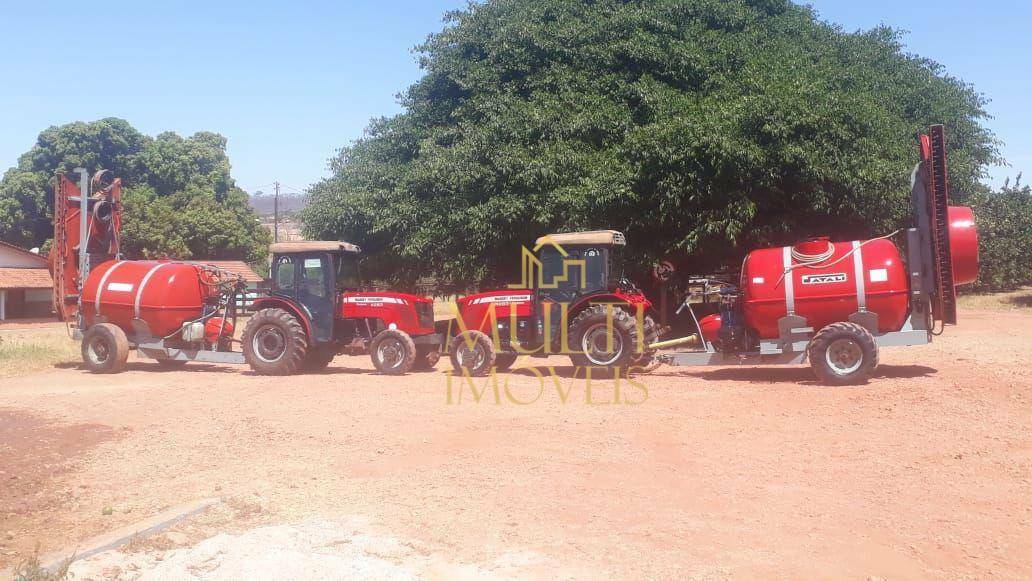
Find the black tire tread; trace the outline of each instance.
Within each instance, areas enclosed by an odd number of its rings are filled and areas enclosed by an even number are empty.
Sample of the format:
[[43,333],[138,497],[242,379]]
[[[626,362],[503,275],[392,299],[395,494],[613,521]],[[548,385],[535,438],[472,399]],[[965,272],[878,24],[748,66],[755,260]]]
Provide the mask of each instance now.
[[[303,369],[308,353],[309,343],[307,335],[302,325],[292,313],[280,308],[267,308],[259,311],[248,321],[243,334],[243,349],[245,358],[252,370],[262,375],[273,375],[280,376],[296,374]],[[260,327],[270,323],[276,324],[284,331],[288,344],[286,351],[280,359],[272,363],[266,363],[257,358],[253,351],[253,335]]]
[[[402,375],[411,371],[415,363],[417,352],[415,344],[413,340],[409,334],[398,329],[385,329],[376,335],[370,343],[370,357],[374,365],[379,372],[388,375]],[[376,353],[379,343],[390,337],[395,337],[399,339],[406,352],[401,365],[396,368],[382,368],[380,363],[376,358]]]
[[449,356],[454,370],[461,372],[463,366],[459,364],[457,356],[458,350],[467,339],[468,336],[472,337],[475,342],[480,344],[485,350],[485,359],[482,365],[477,368],[466,368],[471,376],[477,377],[486,376],[495,364],[497,355],[491,340],[485,333],[477,330],[470,330],[459,334],[452,338],[449,347]]
[[[128,338],[122,329],[111,323],[100,323],[89,327],[83,337],[81,348],[81,352],[85,367],[92,373],[107,374],[120,373],[126,369],[129,350]],[[88,356],[88,345],[96,335],[101,335],[109,345],[109,351],[111,355],[103,364],[97,365],[92,363]]]
[[504,371],[510,369],[518,358],[518,353],[506,351],[497,354],[495,360],[495,366],[497,370]]
[[[869,379],[879,362],[879,355],[876,340],[869,330],[857,324],[848,322],[836,322],[828,325],[819,330],[807,347],[807,356],[817,378],[823,383],[834,385],[848,385],[865,383]],[[847,335],[858,341],[864,353],[864,362],[858,370],[847,376],[839,375],[828,369],[824,354],[832,341]]]
[[[595,365],[584,354],[579,352],[584,328],[598,319],[605,323],[608,310],[607,305],[592,305],[580,312],[570,324],[569,338],[572,343],[570,358],[575,367],[590,367]],[[627,335],[629,348],[624,350],[617,362],[608,366],[610,368],[626,368],[634,363],[634,355],[638,352],[639,336],[636,322],[633,316],[624,309],[618,306],[613,306],[613,328]]]

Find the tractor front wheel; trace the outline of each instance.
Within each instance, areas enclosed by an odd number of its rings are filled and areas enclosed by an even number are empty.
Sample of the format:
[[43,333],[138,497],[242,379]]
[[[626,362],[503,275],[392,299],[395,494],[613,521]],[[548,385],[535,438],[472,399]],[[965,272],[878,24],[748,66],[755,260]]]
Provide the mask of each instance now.
[[92,373],[119,373],[125,369],[128,356],[129,346],[127,336],[121,328],[109,323],[100,323],[88,328],[82,340],[81,351],[86,368]]
[[248,322],[243,335],[243,347],[245,359],[255,372],[262,375],[292,375],[302,370],[307,357],[309,346],[308,338],[302,325],[294,315],[283,309],[269,308],[258,311]]
[[379,372],[389,375],[400,375],[409,372],[415,363],[417,353],[415,344],[410,335],[401,330],[393,329],[388,329],[381,332],[374,337],[370,345],[370,354],[373,364]]
[[491,340],[485,333],[474,330],[470,330],[459,334],[452,339],[449,351],[453,368],[457,371],[465,371],[471,376],[487,376],[496,360],[496,353]]
[[807,349],[808,359],[817,377],[821,382],[832,385],[842,385],[861,384],[867,381],[878,364],[878,349],[874,337],[865,327],[852,323],[841,322],[831,324],[821,329],[810,342]]

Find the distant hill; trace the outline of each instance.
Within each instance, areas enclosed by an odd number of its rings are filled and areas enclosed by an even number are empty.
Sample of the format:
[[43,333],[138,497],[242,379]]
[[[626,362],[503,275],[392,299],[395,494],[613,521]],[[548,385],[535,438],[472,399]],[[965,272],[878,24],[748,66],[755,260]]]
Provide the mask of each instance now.
[[[262,192],[258,192],[250,196],[250,204],[260,216],[272,216],[274,213],[274,206],[275,196],[272,194],[266,194]],[[281,217],[295,213],[304,207],[307,201],[304,195],[287,195],[282,193],[279,197],[279,210]]]

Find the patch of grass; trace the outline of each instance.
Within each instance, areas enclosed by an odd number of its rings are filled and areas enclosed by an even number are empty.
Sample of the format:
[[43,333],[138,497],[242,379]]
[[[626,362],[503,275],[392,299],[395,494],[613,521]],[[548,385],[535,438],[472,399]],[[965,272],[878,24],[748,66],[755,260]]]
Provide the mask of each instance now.
[[958,298],[959,308],[973,310],[1006,311],[1032,308],[1032,287],[1025,287],[1015,291],[1004,293],[962,295]]
[[58,363],[66,362],[73,363],[81,360],[79,343],[70,338],[63,327],[53,326],[40,329],[11,330],[0,333],[0,376],[6,377],[23,374],[51,367]]
[[40,561],[39,554],[40,546],[37,544],[33,553],[20,562],[15,569],[13,577],[14,581],[59,581],[67,579],[70,565],[74,560],[75,554],[62,561],[52,568],[44,568]]

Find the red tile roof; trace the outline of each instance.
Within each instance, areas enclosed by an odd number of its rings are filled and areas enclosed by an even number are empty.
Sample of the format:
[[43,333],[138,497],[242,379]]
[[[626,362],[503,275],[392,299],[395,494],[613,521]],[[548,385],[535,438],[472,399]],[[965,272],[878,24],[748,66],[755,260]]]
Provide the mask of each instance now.
[[244,281],[250,283],[255,283],[262,282],[264,279],[260,276],[246,263],[242,261],[199,260],[193,261],[194,262],[213,266],[243,277]]
[[50,273],[47,269],[35,268],[0,268],[0,289],[44,289],[53,287],[53,281]]

